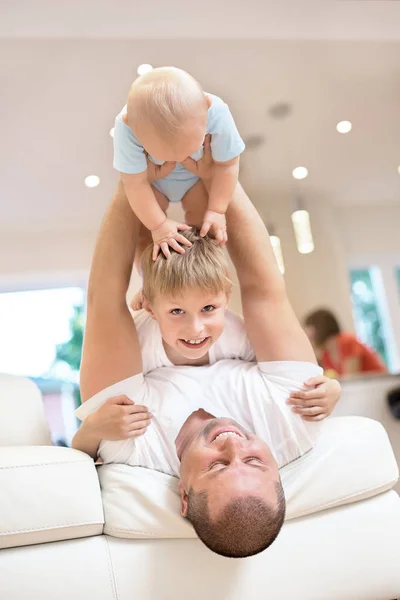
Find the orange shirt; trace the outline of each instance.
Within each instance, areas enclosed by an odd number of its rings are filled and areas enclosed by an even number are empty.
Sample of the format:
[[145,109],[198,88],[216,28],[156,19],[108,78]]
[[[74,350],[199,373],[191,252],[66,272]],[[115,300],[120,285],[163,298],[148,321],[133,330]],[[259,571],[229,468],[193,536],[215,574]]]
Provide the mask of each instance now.
[[321,361],[324,370],[333,369],[340,375],[344,373],[344,364],[347,358],[360,358],[361,372],[385,372],[386,368],[378,354],[367,346],[358,340],[354,333],[343,333],[337,334],[336,339],[338,346],[339,362],[335,363],[330,354],[326,350],[322,355]]

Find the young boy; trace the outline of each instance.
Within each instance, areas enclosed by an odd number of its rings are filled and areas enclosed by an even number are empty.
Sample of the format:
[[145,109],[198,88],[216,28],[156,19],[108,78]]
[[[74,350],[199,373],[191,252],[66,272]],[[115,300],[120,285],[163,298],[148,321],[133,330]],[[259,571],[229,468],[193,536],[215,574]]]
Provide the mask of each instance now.
[[[116,118],[114,132],[114,166],[120,173],[130,205],[141,222],[151,233],[154,245],[153,260],[161,250],[169,258],[171,247],[177,252],[184,253],[182,246],[190,247],[190,242],[178,232],[188,230],[187,226],[167,218],[165,212],[170,202],[182,202],[185,211],[195,204],[201,183],[198,177],[185,168],[184,163],[188,157],[198,160],[202,155],[205,134],[211,134],[211,149],[214,162],[208,205],[201,231],[202,237],[210,231],[221,246],[227,241],[225,213],[238,180],[239,158],[245,147],[227,105],[218,97],[204,92],[198,82],[186,72],[172,67],[156,68],[140,77],[131,86],[127,104]],[[156,164],[170,163],[171,171],[165,178],[155,181],[152,188],[147,179],[147,157]]]
[[[225,359],[240,359],[254,362],[255,356],[247,336],[242,318],[227,310],[232,286],[229,276],[228,266],[223,249],[208,236],[202,237],[196,228],[182,234],[192,243],[183,255],[172,250],[169,260],[161,253],[153,262],[151,244],[142,254],[143,298],[143,310],[135,313],[134,318],[141,349],[143,374],[164,366],[213,364],[217,361]],[[340,395],[340,386],[338,382],[321,376],[304,382],[311,390],[294,392],[288,402],[307,420],[320,420],[331,413]]]

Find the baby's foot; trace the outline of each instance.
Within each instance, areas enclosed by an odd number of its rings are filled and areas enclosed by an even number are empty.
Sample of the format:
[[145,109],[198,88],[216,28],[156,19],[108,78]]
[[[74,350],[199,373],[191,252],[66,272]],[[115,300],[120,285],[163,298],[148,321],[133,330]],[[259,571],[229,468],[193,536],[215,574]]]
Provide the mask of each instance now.
[[132,300],[130,305],[132,310],[135,311],[141,310],[143,307],[143,295],[142,290],[139,290],[134,296]]

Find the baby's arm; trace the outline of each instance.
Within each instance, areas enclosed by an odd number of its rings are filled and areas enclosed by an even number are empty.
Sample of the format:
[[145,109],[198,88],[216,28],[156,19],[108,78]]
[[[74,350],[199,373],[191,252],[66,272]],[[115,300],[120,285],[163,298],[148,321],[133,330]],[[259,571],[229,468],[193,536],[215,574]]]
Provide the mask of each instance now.
[[192,245],[186,238],[179,234],[179,230],[190,229],[187,225],[176,222],[167,218],[165,214],[159,205],[147,177],[147,171],[135,174],[129,174],[121,173],[121,177],[130,206],[143,225],[151,232],[154,244],[153,256],[153,260],[155,260],[161,248],[167,259],[170,255],[169,246],[179,253],[184,253],[184,249],[179,244],[186,246]]
[[147,170],[140,173],[134,174],[129,174],[121,173],[121,178],[123,182],[130,206],[140,221],[148,230],[152,231],[158,228],[165,220],[165,214],[157,202],[147,177]]
[[225,214],[234,191],[238,180],[239,166],[239,155],[232,160],[225,162],[214,162],[212,178],[210,183],[209,200],[208,205],[200,235],[205,236],[210,229],[215,236],[217,241],[223,244],[227,241]]

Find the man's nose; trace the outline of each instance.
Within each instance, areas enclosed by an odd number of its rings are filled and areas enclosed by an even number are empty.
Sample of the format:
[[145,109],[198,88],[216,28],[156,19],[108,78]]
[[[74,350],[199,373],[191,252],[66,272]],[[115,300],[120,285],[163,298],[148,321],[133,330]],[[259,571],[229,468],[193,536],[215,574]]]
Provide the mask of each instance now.
[[230,434],[226,436],[223,440],[221,445],[223,450],[227,453],[229,459],[232,461],[239,455],[245,440],[237,435]]

